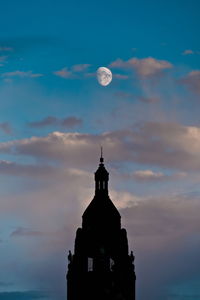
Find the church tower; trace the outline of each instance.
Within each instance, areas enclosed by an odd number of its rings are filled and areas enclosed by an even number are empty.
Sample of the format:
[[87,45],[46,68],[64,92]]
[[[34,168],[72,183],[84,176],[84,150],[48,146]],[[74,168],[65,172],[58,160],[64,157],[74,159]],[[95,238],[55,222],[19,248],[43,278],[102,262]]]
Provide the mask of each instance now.
[[109,174],[105,168],[104,164],[104,160],[101,153],[100,163],[95,175],[95,194],[93,199],[88,206],[82,216],[82,228],[77,229],[75,241],[74,254],[69,251],[68,260],[69,260],[67,278],[67,300],[135,300],[135,283],[134,260],[133,251],[129,255],[127,235],[125,228],[121,228],[121,216],[109,197],[108,188]]

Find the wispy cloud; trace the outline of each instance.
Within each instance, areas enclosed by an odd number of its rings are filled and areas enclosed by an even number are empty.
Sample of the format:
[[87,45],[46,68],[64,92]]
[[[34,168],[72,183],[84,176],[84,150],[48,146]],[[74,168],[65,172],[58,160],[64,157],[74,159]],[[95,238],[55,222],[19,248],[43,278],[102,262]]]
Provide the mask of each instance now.
[[9,52],[13,51],[13,48],[12,47],[4,46],[0,46],[0,52]]
[[183,55],[187,55],[185,56],[190,55],[196,55],[194,54],[199,55],[200,53],[200,51],[196,51],[189,49],[187,49],[183,51],[182,54]]
[[190,49],[187,49],[183,51],[182,54],[183,55],[190,55],[194,54],[194,51]]
[[44,235],[44,233],[43,232],[30,229],[21,227],[17,228],[10,234],[10,237],[39,237]]
[[136,99],[144,103],[153,104],[153,103],[157,103],[161,100],[160,99],[159,97],[143,97],[141,96],[139,97],[131,93],[128,93],[123,91],[119,91],[117,92],[113,95],[123,99],[129,98],[130,99]]
[[167,69],[169,69],[173,67],[173,65],[169,62],[165,60],[158,60],[154,58],[150,57],[147,58],[140,59],[136,58],[132,58],[126,61],[122,60],[123,59],[118,59],[110,64],[111,69],[112,68],[123,69],[128,69],[136,71],[137,74],[142,77],[149,77],[155,75],[156,75]]
[[15,70],[17,71],[10,72],[6,72],[1,75],[2,77],[7,78],[15,77],[26,78],[35,78],[43,76],[43,74],[38,73],[34,73],[31,71],[23,71]]
[[72,66],[70,67],[72,68],[65,67],[61,69],[54,72],[52,73],[55,75],[66,79],[70,79],[77,78],[77,76],[78,74],[83,72],[87,70],[90,66],[90,64],[77,64]]
[[64,79],[73,78],[73,73],[66,67],[63,68],[57,71],[53,72],[53,74],[59,77],[66,78]]
[[144,181],[153,180],[160,180],[164,178],[166,176],[161,172],[154,172],[151,170],[138,170],[133,173],[133,178],[135,178],[137,180],[146,180]]
[[139,97],[138,100],[142,102],[151,104],[152,103],[158,103],[160,100],[160,98],[156,97]]
[[72,71],[77,72],[82,72],[86,70],[90,67],[90,64],[76,64],[78,65],[73,65],[71,69]]
[[138,181],[144,182],[151,181],[156,181],[171,180],[175,180],[184,178],[187,174],[185,172],[181,172],[168,175],[165,174],[161,172],[155,172],[149,169],[145,170],[138,170],[131,174],[130,173],[130,177]]
[[65,118],[58,118],[53,116],[49,116],[39,121],[31,122],[28,123],[28,126],[34,128],[41,128],[49,126],[60,126],[64,128],[71,128],[82,125],[83,122],[82,119],[72,116]]
[[129,78],[129,76],[124,74],[114,73],[113,72],[113,77],[119,79],[125,80]]

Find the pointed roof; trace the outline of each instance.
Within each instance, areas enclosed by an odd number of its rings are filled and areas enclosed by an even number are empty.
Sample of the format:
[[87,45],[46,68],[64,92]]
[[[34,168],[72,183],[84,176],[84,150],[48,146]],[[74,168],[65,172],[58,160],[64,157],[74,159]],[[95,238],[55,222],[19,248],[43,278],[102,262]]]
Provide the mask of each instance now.
[[[104,223],[105,225],[110,223],[111,224],[113,220],[115,224],[116,222],[120,224],[120,219],[121,217],[117,209],[111,200],[108,194],[108,186],[109,174],[105,167],[103,163],[104,161],[102,154],[102,150],[101,149],[101,154],[99,167],[95,173],[95,180],[96,184],[95,195],[93,199],[88,206],[83,214],[82,219],[83,217],[83,228],[86,223],[90,223],[91,226],[100,224]],[[104,183],[105,185],[102,184]],[[105,188],[100,188],[103,187]]]
[[[103,150],[102,146],[101,148],[101,153],[99,166],[96,172],[95,173],[95,181],[101,182],[103,181],[108,183],[109,178],[109,174],[104,165]],[[97,184],[96,186],[96,191],[97,189]]]

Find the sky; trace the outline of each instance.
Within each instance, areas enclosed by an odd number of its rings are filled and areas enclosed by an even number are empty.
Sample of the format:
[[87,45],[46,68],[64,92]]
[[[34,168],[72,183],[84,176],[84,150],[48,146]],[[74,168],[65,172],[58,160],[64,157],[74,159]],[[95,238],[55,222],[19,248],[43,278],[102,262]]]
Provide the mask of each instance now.
[[[103,146],[106,167],[110,174],[109,189],[110,197],[122,216],[122,224],[128,231],[129,249],[134,251],[137,281],[136,286],[137,300],[177,300],[200,299],[200,260],[199,256],[200,242],[200,95],[200,4],[199,0],[139,1],[98,1],[9,0],[1,1],[0,20],[0,221],[0,300],[32,300],[36,299],[55,300],[66,299],[66,276],[68,251],[73,249],[76,229],[81,225],[82,214],[94,195],[94,173],[98,166],[101,146]],[[96,79],[96,69],[101,66],[109,67],[114,77],[108,87],[101,86]]]

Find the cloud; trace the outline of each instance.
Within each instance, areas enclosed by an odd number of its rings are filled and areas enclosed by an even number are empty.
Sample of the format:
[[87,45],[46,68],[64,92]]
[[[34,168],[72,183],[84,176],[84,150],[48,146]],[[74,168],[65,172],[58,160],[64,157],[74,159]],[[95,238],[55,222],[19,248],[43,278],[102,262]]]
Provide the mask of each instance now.
[[190,72],[186,76],[179,81],[181,83],[187,86],[191,91],[196,93],[199,94],[200,94],[200,70],[194,70]]
[[147,169],[148,170],[138,170],[129,175],[129,177],[133,178],[135,180],[143,182],[152,181],[170,180],[182,179],[183,178],[188,175],[184,172],[180,172],[168,175],[165,174],[161,172],[155,172],[151,170]]
[[129,98],[132,99],[136,99],[144,103],[151,104],[160,102],[160,98],[155,96],[156,97],[147,97],[141,96],[139,97],[131,93],[128,93],[123,91],[119,91],[117,92],[113,95],[123,99]]
[[89,64],[75,64],[77,65],[73,65],[71,69],[72,69],[73,72],[82,72],[88,69],[91,65]]
[[73,128],[73,127],[82,125],[83,121],[79,118],[73,117],[74,116],[66,118],[65,118],[61,120],[61,126],[65,127],[66,128]]
[[129,78],[129,76],[124,74],[113,73],[113,77],[119,79],[125,80]]
[[138,97],[139,101],[146,103],[158,103],[160,100],[160,98],[156,97],[139,97],[139,99]]
[[[124,220],[124,225],[128,230],[129,241],[130,249],[134,249],[136,260],[137,290],[138,298],[143,299],[168,299],[171,292],[170,287],[174,286],[177,282],[182,283],[193,280],[191,278],[199,278],[199,269],[198,267],[200,262],[198,253],[199,245],[199,236],[200,222],[198,214],[200,204],[199,199],[199,195],[196,196],[188,194],[165,196],[156,199],[150,198],[138,202],[136,206],[121,209],[122,220]],[[188,291],[182,291],[182,297],[186,296]],[[150,276],[153,267],[154,269],[154,276]],[[165,290],[167,285],[168,291]],[[145,289],[141,288],[145,285]]]
[[[40,187],[24,191],[17,194],[13,193],[9,196],[1,197],[1,217],[13,215],[19,224],[13,232],[17,231],[15,237],[11,238],[5,247],[7,251],[5,263],[3,253],[1,253],[2,263],[1,274],[5,277],[5,270],[9,270],[13,277],[25,281],[28,286],[32,283],[43,290],[50,290],[63,292],[62,296],[48,296],[52,300],[64,299],[66,292],[65,279],[67,260],[67,251],[73,248],[76,228],[81,225],[81,215],[94,194],[94,186],[93,173],[82,170],[69,169],[70,159],[68,152],[66,173],[58,177],[49,174],[54,180],[48,185],[41,183]],[[145,197],[138,196],[130,192],[114,189],[110,189],[111,198],[120,211],[122,218],[122,226],[128,230],[129,249],[134,251],[136,258],[137,292],[141,300],[150,299],[164,299],[166,292],[161,290],[167,285],[173,284],[177,280],[183,280],[199,272],[199,234],[200,226],[199,211],[200,207],[199,194],[176,194],[170,193],[161,197],[149,195]],[[92,152],[90,148],[94,141],[92,140],[88,148],[83,152],[83,145],[79,143],[82,161],[91,160]],[[68,137],[69,141],[62,151],[66,152],[69,146],[77,141]],[[94,145],[95,160],[92,164],[92,170],[97,167],[96,160],[97,152]],[[46,233],[45,238],[36,238],[37,232]],[[125,133],[115,132],[115,139],[120,138]],[[115,153],[114,148],[109,149],[110,159]],[[113,144],[113,148],[116,144],[113,136],[109,143]],[[130,136],[126,135],[125,140],[130,140]],[[15,263],[10,263],[10,256]],[[75,156],[73,164],[79,157]],[[154,268],[154,276],[150,276]],[[123,156],[121,151],[118,159]],[[84,134],[79,137],[85,139]],[[112,174],[112,181],[116,180]],[[116,150],[119,155],[118,145]],[[145,289],[140,288],[143,284]],[[13,298],[18,299],[16,294]],[[54,142],[55,147],[58,142]],[[26,298],[31,299],[30,295]]]
[[82,125],[83,122],[82,119],[72,116],[65,118],[59,118],[52,116],[48,116],[40,121],[30,122],[28,124],[29,127],[34,128],[41,128],[49,126],[61,126],[65,128],[71,128]]
[[111,199],[112,199],[114,203],[117,208],[118,209],[122,209],[130,207],[133,207],[138,205],[138,202],[142,200],[142,197],[137,196],[131,193],[123,191],[111,190],[110,193]]
[[4,46],[0,46],[0,52],[9,52],[13,51],[13,48],[11,47]]
[[163,60],[158,60],[154,58],[150,57],[142,59],[135,58],[132,58],[126,61],[121,60],[123,59],[118,59],[110,64],[110,67],[113,68],[124,69],[128,69],[136,71],[137,74],[142,77],[148,77],[159,74],[160,73],[164,70],[169,69],[173,67],[173,65],[167,61]]
[[108,160],[126,162],[134,162],[183,170],[200,170],[200,128],[196,126],[185,126],[175,123],[145,122],[147,123],[139,123],[127,129],[107,132],[97,135],[72,132],[65,133],[61,132],[53,132],[45,137],[33,137],[24,139],[5,142],[0,143],[0,152],[3,153],[19,155],[25,155],[52,161],[53,160],[65,162],[72,166],[85,166],[89,165],[96,160],[96,155],[99,145],[103,145],[106,150],[106,155]]
[[182,54],[183,55],[190,55],[194,54],[194,51],[190,49],[187,49],[183,51]]
[[20,228],[16,228],[10,235],[10,237],[39,237],[44,235],[44,233],[40,231],[36,231],[25,228],[19,227]]
[[52,116],[49,116],[45,118],[40,121],[30,122],[28,124],[29,127],[36,128],[40,128],[53,125],[57,125],[58,118],[57,120],[57,118]]
[[69,71],[67,67],[65,67],[60,70],[53,72],[53,74],[59,77],[67,79],[69,78],[73,78],[73,74],[70,70]]
[[71,68],[65,67],[60,70],[53,72],[54,75],[67,79],[70,79],[77,78],[77,74],[85,71],[89,68],[90,64],[75,64],[77,65],[73,65]]
[[43,76],[43,74],[38,73],[34,73],[31,71],[21,71],[17,70],[17,71],[10,72],[6,72],[1,75],[2,77],[7,78],[13,77],[28,78],[35,78]]
[[2,122],[1,124],[0,122],[0,128],[4,133],[8,134],[8,135],[12,133],[12,129],[10,123],[6,122]]
[[114,93],[114,96],[125,99],[126,98],[133,98],[134,96],[134,94],[122,91],[118,91]]
[[44,179],[52,175],[53,173],[55,177],[56,175],[56,174],[60,171],[55,168],[51,166],[45,165],[36,165],[24,164],[20,164],[15,162],[3,160],[0,160],[0,174],[15,176],[28,177],[35,177],[39,179],[37,180],[41,180],[42,177]]
[[86,72],[88,73],[84,73],[84,77],[89,78],[96,77],[96,72]]
[[146,180],[144,181],[153,180],[161,180],[166,176],[161,172],[154,172],[151,170],[138,170],[133,173],[133,178],[137,180]]

